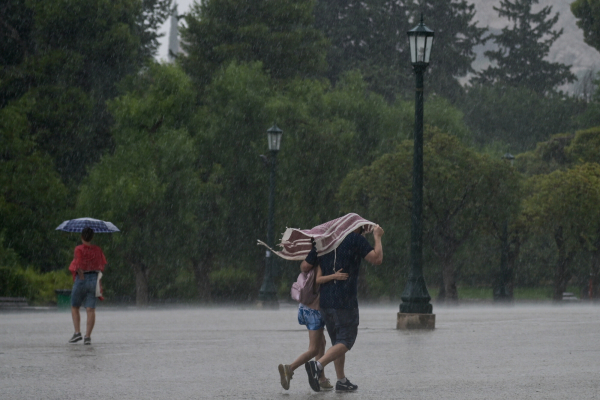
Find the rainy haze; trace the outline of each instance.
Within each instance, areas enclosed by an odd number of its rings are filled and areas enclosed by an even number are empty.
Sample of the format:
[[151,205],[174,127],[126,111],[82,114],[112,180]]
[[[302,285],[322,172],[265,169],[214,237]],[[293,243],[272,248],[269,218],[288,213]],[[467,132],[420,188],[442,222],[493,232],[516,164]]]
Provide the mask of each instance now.
[[[369,0],[200,0],[175,3],[170,0],[4,0],[0,8],[0,297],[24,299],[31,306],[55,306],[58,291],[72,288],[68,267],[81,235],[54,230],[62,221],[87,217],[112,222],[121,232],[97,234],[93,239],[109,260],[103,277],[105,304],[146,305],[170,303],[254,304],[266,284],[280,303],[292,302],[289,291],[299,272],[299,262],[279,259],[256,242],[262,239],[275,249],[287,227],[307,229],[352,212],[384,227],[384,261],[379,267],[361,266],[357,289],[360,301],[398,304],[412,267],[410,261],[416,97],[423,93],[423,275],[433,303],[454,305],[461,301],[563,301],[563,297],[591,300],[600,296],[600,106],[597,71],[600,60],[600,13],[592,0],[561,1]],[[435,34],[428,65],[412,66],[408,34],[421,20]],[[416,91],[415,70],[425,67],[422,92]],[[282,132],[277,143],[267,140],[277,126]]]

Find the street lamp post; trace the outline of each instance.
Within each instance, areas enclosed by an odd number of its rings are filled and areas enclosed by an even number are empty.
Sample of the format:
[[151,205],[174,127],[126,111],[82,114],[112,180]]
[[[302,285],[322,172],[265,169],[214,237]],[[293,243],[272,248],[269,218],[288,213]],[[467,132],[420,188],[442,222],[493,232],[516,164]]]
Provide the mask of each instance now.
[[416,75],[415,120],[413,166],[413,178],[410,255],[411,269],[406,286],[401,296],[402,301],[398,315],[397,329],[421,328],[435,328],[435,317],[432,313],[431,299],[426,286],[423,275],[423,224],[422,220],[423,202],[423,75],[428,65],[433,42],[434,32],[423,24],[423,15],[418,26],[407,32],[410,48],[411,62]]
[[[268,161],[270,168],[270,179],[269,202],[267,229],[267,243],[270,249],[274,247],[274,197],[275,185],[276,157],[281,145],[282,130],[277,127],[275,122],[272,127],[267,130],[268,140],[268,144],[271,155]],[[275,285],[273,281],[273,259],[271,251],[267,248],[265,256],[265,271],[262,285],[259,292],[259,302],[261,306],[271,308],[277,308],[279,307]]]
[[[508,267],[509,246],[508,243],[508,221],[507,219],[503,222],[503,226],[501,236],[501,248],[500,269],[496,283],[496,284],[493,290],[493,295],[494,301],[503,302],[508,302],[512,301],[512,293],[508,290],[507,285],[510,279],[511,272]],[[502,156],[502,159],[509,163],[513,166],[515,157],[510,153],[508,152]]]

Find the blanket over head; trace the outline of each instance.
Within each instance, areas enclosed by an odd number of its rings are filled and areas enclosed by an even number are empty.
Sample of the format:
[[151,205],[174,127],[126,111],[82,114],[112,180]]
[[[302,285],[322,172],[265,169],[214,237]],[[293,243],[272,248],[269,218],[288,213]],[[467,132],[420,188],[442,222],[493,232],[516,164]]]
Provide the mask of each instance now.
[[358,228],[363,227],[365,233],[371,233],[376,225],[376,224],[361,217],[353,212],[344,216],[325,223],[308,230],[303,230],[292,228],[287,228],[279,245],[283,249],[279,252],[272,249],[264,242],[258,240],[258,244],[262,245],[270,249],[274,253],[282,258],[289,260],[304,260],[311,250],[313,246],[313,240],[319,257],[330,252],[337,248],[347,235]]

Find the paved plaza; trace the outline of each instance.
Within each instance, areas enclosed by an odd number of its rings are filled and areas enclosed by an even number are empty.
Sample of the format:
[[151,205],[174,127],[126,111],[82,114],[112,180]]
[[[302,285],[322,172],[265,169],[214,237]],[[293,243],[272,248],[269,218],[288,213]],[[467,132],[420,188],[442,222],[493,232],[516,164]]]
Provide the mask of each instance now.
[[[202,399],[423,399],[600,399],[600,306],[587,304],[543,305],[434,307],[437,328],[433,331],[395,331],[397,305],[361,307],[358,341],[347,357],[346,375],[360,387],[356,393],[314,392],[310,389],[304,369],[298,369],[287,392],[280,387],[277,364],[290,362],[308,347],[308,336],[304,328],[298,325],[294,304],[284,304],[278,311],[258,310],[251,307],[151,307],[146,309],[99,307],[92,346],[66,344],[72,333],[71,317],[69,311],[0,311],[0,399],[54,399],[59,400],[80,399],[166,399],[173,400]],[[325,369],[329,377],[335,378],[332,364]]]

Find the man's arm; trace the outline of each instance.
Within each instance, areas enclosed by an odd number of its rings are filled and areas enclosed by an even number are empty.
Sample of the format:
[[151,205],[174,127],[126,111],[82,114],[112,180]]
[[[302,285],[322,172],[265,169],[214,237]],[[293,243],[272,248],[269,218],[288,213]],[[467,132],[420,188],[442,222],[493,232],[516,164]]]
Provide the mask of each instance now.
[[382,246],[381,239],[384,233],[384,231],[378,224],[373,231],[375,243],[374,249],[365,256],[365,260],[370,263],[374,265],[380,265],[383,260],[383,250]]

